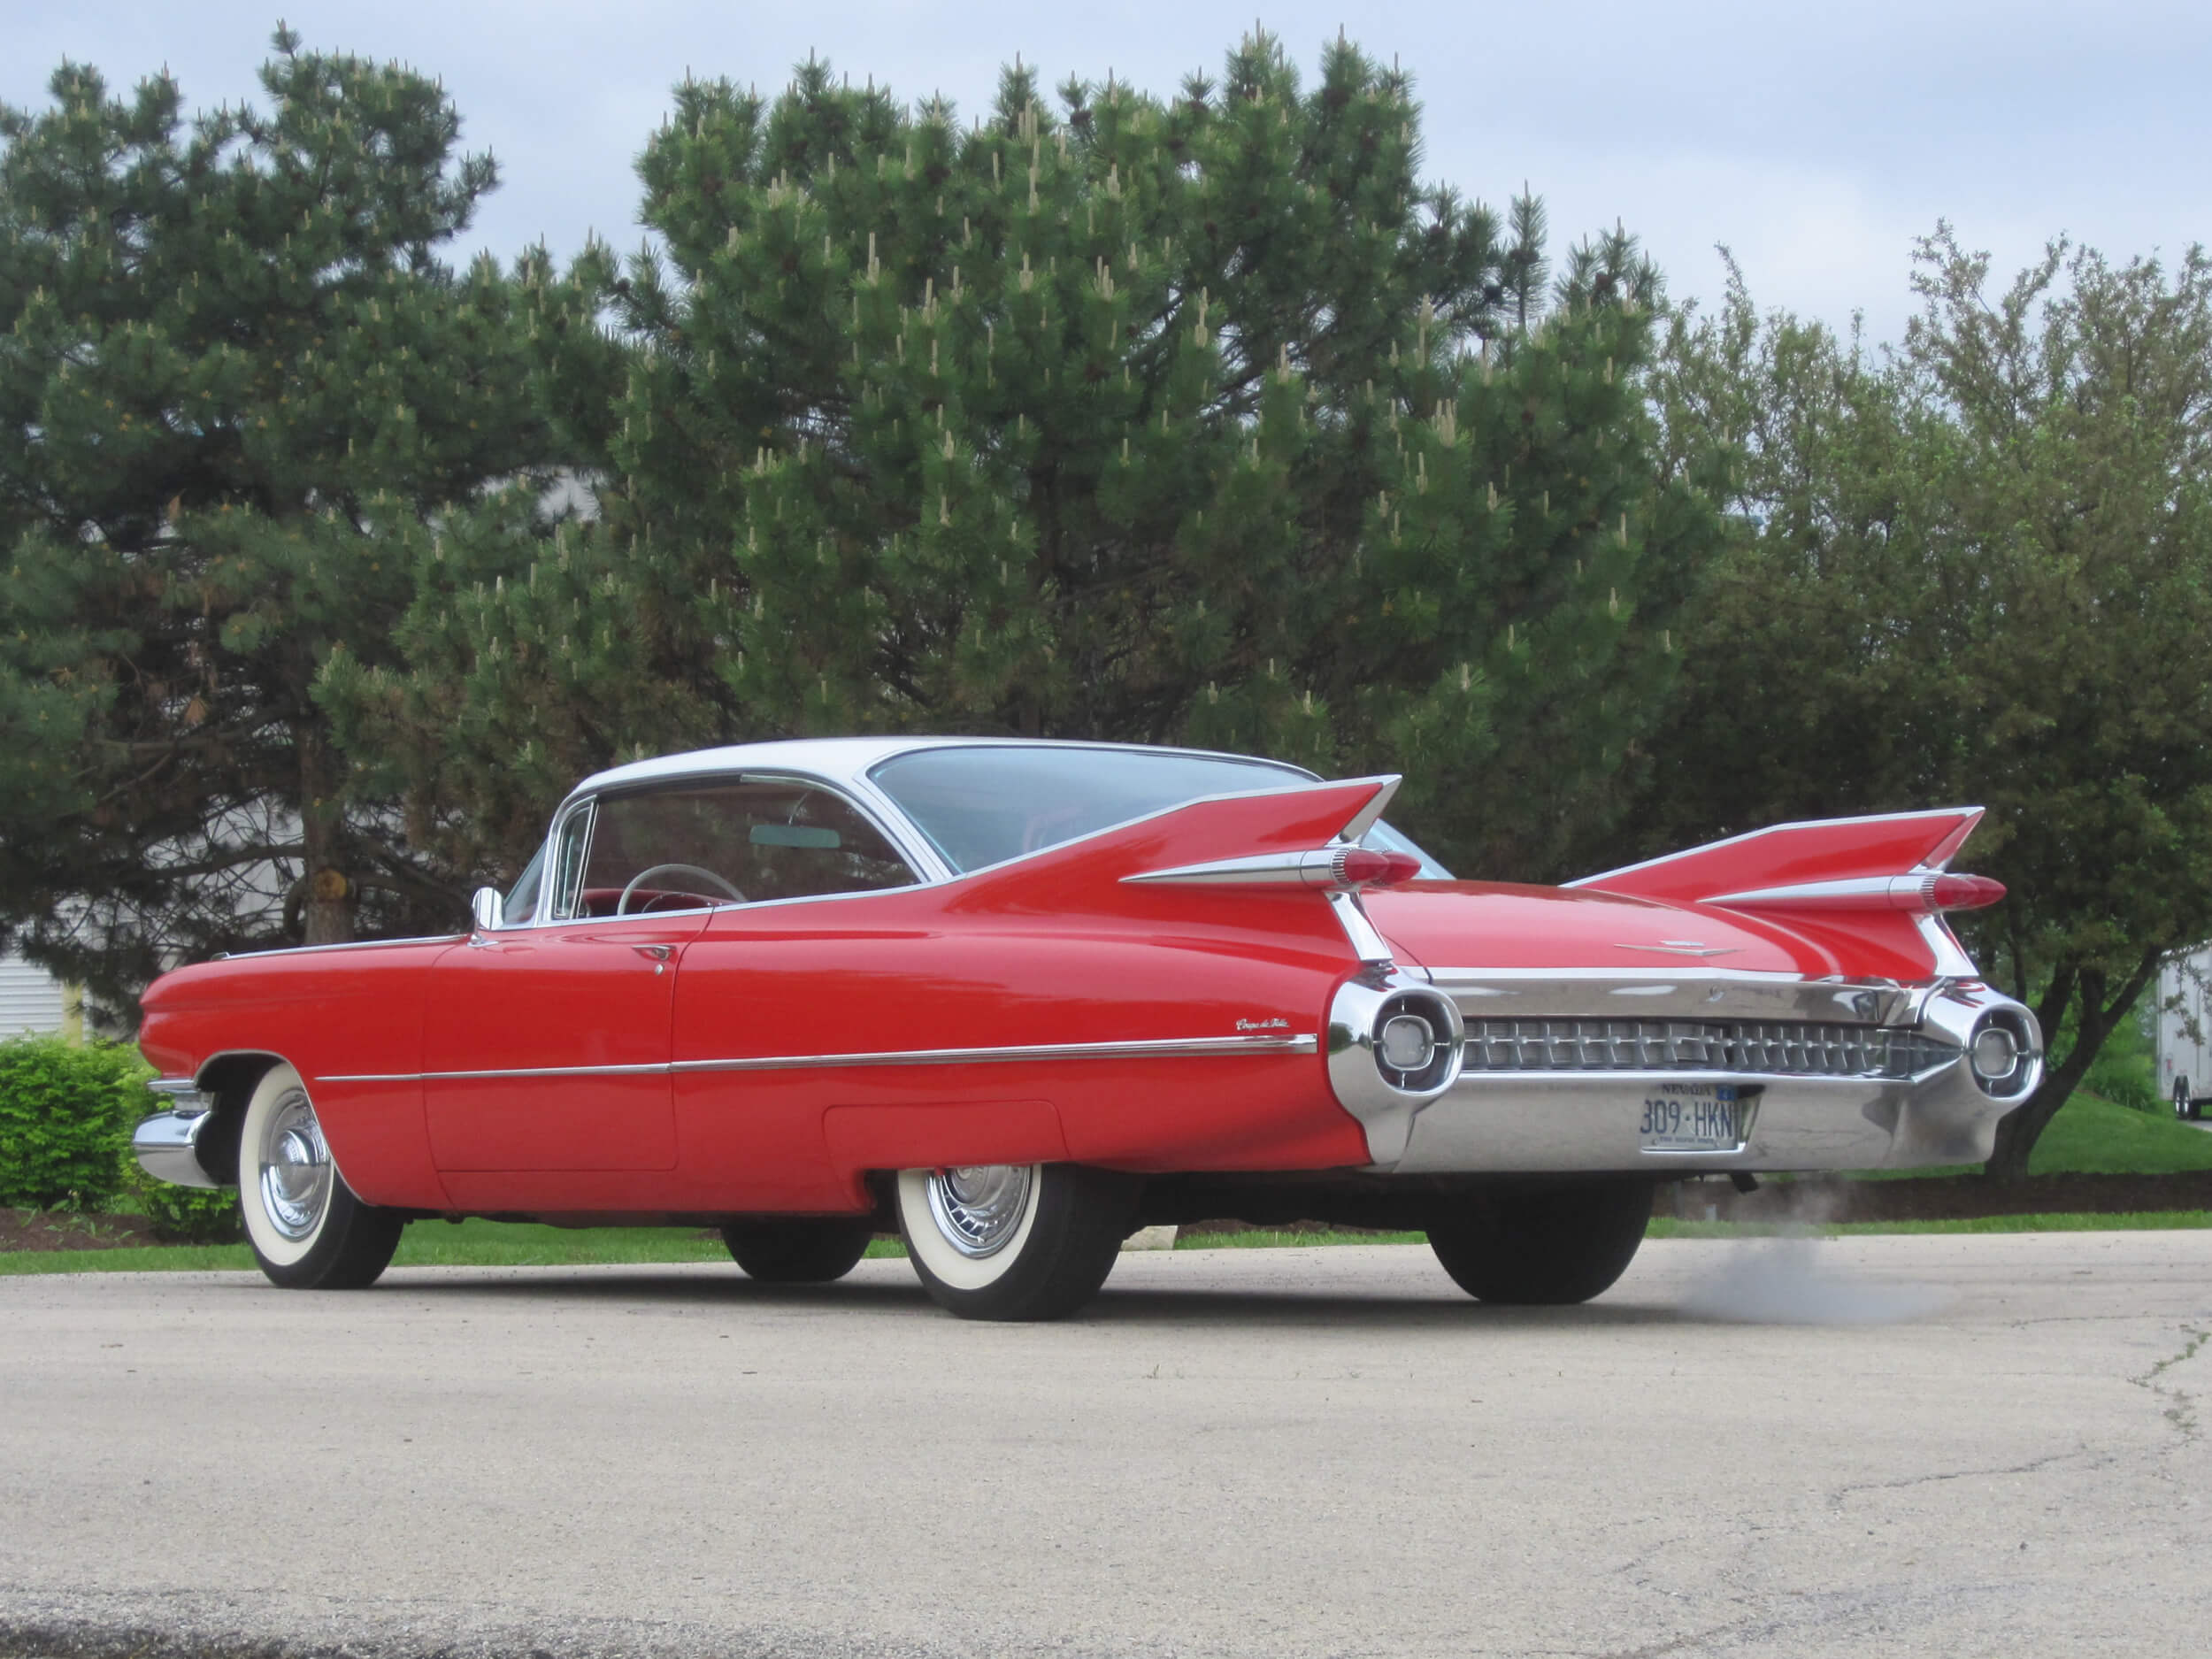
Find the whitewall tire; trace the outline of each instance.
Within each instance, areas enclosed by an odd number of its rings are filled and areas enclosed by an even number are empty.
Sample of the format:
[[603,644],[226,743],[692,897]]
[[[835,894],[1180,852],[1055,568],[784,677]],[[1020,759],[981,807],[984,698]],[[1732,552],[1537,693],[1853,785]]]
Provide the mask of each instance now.
[[896,1179],[896,1207],[910,1263],[933,1300],[960,1317],[994,1320],[1039,1320],[1064,1317],[1094,1297],[1114,1265],[1142,1189],[1139,1178],[1071,1164],[958,1166],[901,1171]]
[[251,1094],[243,1118],[238,1162],[241,1211],[250,1245],[266,1278],[287,1288],[359,1288],[373,1283],[389,1263],[405,1222],[399,1213],[365,1204],[349,1188],[331,1156],[311,1102],[296,1069],[280,1062],[264,1074]]

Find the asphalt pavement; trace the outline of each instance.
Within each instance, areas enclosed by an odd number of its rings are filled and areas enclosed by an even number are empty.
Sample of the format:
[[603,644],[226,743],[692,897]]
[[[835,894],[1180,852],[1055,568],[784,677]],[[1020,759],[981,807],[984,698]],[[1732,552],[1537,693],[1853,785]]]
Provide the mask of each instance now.
[[1128,1255],[1093,1310],[1058,1325],[957,1323],[926,1302],[902,1262],[872,1262],[833,1288],[775,1291],[719,1267],[399,1271],[366,1294],[285,1294],[242,1274],[0,1279],[0,1654],[453,1655],[2052,1655],[2204,1653],[2212,1626],[2212,1231],[1648,1244],[1619,1287],[1578,1310],[1501,1310],[1470,1302],[1416,1247]]

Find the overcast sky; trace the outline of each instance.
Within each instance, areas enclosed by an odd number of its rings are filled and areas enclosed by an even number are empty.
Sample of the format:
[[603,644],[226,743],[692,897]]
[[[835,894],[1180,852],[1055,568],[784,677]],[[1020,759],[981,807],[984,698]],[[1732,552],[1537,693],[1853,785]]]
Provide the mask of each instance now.
[[[1550,207],[1556,245],[1619,219],[1657,254],[1676,296],[1712,296],[1723,282],[1716,242],[1733,248],[1759,300],[1844,322],[1858,309],[1878,339],[1902,328],[1911,240],[1943,217],[2008,273],[2062,232],[2121,256],[2212,242],[2212,6],[2204,0],[1861,0],[1847,6],[1708,0],[1507,6],[1187,0],[1173,5],[870,0],[632,0],[621,5],[564,0],[288,0],[280,11],[311,46],[402,59],[442,78],[464,116],[466,145],[496,154],[504,183],[484,204],[469,240],[508,257],[539,237],[570,253],[593,227],[626,248],[639,241],[633,160],[686,70],[775,87],[810,50],[913,97],[941,89],[971,114],[987,105],[1001,64],[1018,51],[1056,83],[1071,72],[1167,92],[1192,68],[1211,69],[1258,15],[1309,73],[1340,24],[1369,51],[1411,67],[1425,112],[1427,174],[1496,204],[1526,180]],[[166,63],[196,107],[248,96],[280,7],[270,0],[0,0],[0,100],[42,106],[46,75],[64,58],[93,63],[123,86]]]

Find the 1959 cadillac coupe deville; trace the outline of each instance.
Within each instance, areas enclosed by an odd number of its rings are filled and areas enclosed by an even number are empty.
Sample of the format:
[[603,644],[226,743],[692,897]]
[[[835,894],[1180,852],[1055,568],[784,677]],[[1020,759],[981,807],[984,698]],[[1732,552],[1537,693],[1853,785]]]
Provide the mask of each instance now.
[[253,954],[179,970],[150,988],[140,1042],[172,1104],[136,1133],[144,1168],[172,1182],[237,1186],[251,1248],[282,1286],[365,1286],[382,1272],[409,1219],[465,1216],[719,1226],[738,1264],[760,1280],[831,1281],[849,1271],[875,1232],[897,1227],[927,1293],[957,1315],[1010,1320],[1064,1315],[1096,1294],[1133,1228],[1209,1217],[1422,1229],[1456,1283],[1487,1302],[1578,1302],[1612,1285],[1642,1240],[1656,1183],[1694,1172],[1826,1170],[1976,1161],[2040,1076],[2042,1040],[2030,1010],[1982,982],[1941,916],[2001,898],[1999,884],[1945,871],[1980,815],[1971,808],[1777,826],[1555,888],[1455,879],[1380,818],[1396,778],[1324,781],[1290,766],[1225,755],[1091,743],[880,738],[762,743],[646,760],[588,778],[557,809],[542,849],[510,893],[479,892],[467,935]]

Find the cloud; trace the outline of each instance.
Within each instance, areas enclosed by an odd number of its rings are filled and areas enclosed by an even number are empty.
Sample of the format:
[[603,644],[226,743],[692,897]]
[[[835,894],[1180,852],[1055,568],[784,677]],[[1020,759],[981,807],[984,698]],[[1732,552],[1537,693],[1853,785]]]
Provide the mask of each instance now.
[[[2067,230],[2118,256],[2212,239],[2212,184],[2203,168],[2202,87],[2212,81],[2212,8],[2175,0],[2116,0],[2096,6],[2046,0],[1869,0],[1847,10],[1711,0],[1665,8],[1593,0],[1569,10],[1368,4],[1356,12],[1296,0],[1266,9],[1266,22],[1309,73],[1343,19],[1367,50],[1410,69],[1425,103],[1429,173],[1494,204],[1526,181],[1548,199],[1563,237],[1623,222],[1646,237],[1679,296],[1718,292],[1717,242],[1735,249],[1760,302],[1819,315],[1840,327],[1861,308],[1877,336],[1893,334],[1911,308],[1906,280],[1911,241],[1945,216],[2006,273],[2032,259],[2047,236]],[[774,87],[812,50],[915,98],[942,90],[971,114],[988,105],[1001,65],[1020,52],[1054,83],[1071,71],[1169,92],[1190,69],[1211,71],[1252,21],[1250,3],[1052,7],[973,0],[956,8],[904,0],[821,0],[809,6],[653,0],[619,5],[571,0],[288,0],[284,12],[313,46],[403,59],[442,77],[464,113],[467,144],[495,151],[504,177],[469,239],[508,257],[542,235],[559,254],[579,248],[588,228],[634,247],[637,189],[631,165],[687,70]],[[78,0],[13,20],[0,99],[37,104],[50,68],[65,55],[100,65],[120,85],[167,62],[196,104],[248,96],[274,18],[266,0],[204,0],[190,8],[128,0]]]

